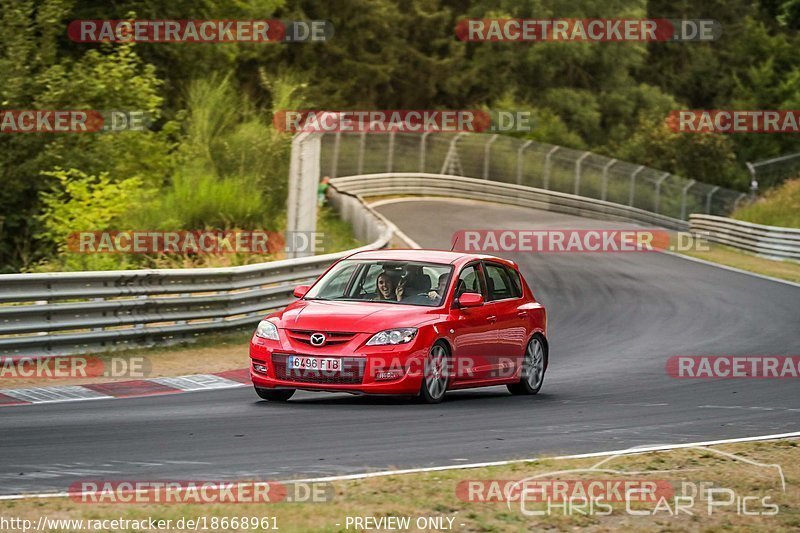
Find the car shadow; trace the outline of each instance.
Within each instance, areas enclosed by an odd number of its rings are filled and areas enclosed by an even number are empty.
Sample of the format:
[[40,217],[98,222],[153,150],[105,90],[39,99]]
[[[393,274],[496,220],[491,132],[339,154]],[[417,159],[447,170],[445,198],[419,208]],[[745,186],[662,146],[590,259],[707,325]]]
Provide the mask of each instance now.
[[[431,408],[437,408],[437,405],[428,405],[411,396],[345,395],[320,392],[318,397],[312,397],[294,398],[285,403],[279,402],[271,402],[264,400],[254,402],[255,405],[281,407],[290,405],[295,407],[306,406],[399,406],[403,407],[416,406]],[[457,405],[473,402],[491,402],[492,407],[498,404],[517,404],[521,402],[529,402],[544,403],[554,400],[554,396],[542,393],[530,396],[522,396],[512,395],[504,389],[497,388],[496,390],[488,389],[460,390],[448,392],[440,406]]]

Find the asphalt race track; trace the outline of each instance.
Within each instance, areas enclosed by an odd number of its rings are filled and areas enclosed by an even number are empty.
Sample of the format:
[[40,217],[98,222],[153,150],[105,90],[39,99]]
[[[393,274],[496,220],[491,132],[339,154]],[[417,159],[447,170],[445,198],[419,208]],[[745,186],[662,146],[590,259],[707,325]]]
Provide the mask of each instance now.
[[[800,355],[800,288],[657,253],[623,253],[615,254],[499,254],[517,261],[538,298],[549,310],[550,367],[540,396],[512,398],[503,387],[450,393],[443,404],[434,407],[401,400],[300,392],[288,405],[261,402],[249,388],[134,399],[9,407],[0,410],[0,493],[65,491],[71,482],[87,479],[279,479],[351,473],[394,467],[434,466],[556,454],[611,450],[641,445],[675,443],[774,434],[800,430],[800,385],[796,379],[687,380],[668,377],[665,362],[672,355]],[[449,248],[451,235],[458,229],[592,228],[621,226],[557,214],[487,204],[416,201],[383,205],[377,209],[424,247]]]

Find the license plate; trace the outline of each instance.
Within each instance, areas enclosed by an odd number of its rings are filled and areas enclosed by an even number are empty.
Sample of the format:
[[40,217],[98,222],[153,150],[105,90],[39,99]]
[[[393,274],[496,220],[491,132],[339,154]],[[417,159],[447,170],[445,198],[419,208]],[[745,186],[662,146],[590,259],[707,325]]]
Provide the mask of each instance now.
[[325,358],[301,356],[289,356],[287,362],[287,369],[292,370],[305,370],[328,371],[342,371],[341,359],[333,358]]

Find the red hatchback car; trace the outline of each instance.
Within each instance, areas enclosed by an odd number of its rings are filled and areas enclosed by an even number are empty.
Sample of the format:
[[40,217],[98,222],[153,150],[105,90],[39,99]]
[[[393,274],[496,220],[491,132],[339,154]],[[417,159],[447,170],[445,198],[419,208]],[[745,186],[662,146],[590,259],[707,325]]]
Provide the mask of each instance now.
[[514,262],[490,256],[431,250],[381,250],[356,253],[333,264],[312,286],[298,286],[293,294],[300,299],[279,312],[273,313],[260,322],[250,342],[251,376],[257,395],[266,400],[287,401],[297,389],[362,394],[415,395],[427,403],[439,403],[447,390],[486,386],[506,385],[513,394],[536,394],[541,388],[548,363],[545,309],[534,297]]

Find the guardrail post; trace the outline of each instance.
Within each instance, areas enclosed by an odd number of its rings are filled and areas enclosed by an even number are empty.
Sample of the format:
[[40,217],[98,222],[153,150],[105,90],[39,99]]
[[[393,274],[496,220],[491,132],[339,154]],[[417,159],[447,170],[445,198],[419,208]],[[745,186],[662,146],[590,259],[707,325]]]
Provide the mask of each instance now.
[[360,137],[359,143],[358,158],[358,175],[362,175],[363,173],[364,157],[365,153],[366,131],[362,131]]
[[388,153],[387,164],[387,172],[390,173],[393,171],[394,154],[395,138],[396,133],[393,129],[390,134],[389,141]]
[[688,191],[696,182],[693,178],[682,188],[681,213],[681,220],[686,220],[686,200]]
[[738,205],[741,201],[742,200],[747,197],[747,194],[743,193],[741,194],[740,194],[734,202],[733,208],[734,212],[738,207]]
[[[134,329],[142,329],[146,326],[144,322],[140,322],[133,325]],[[143,295],[139,295],[134,299],[141,300],[146,300],[150,297],[144,293]],[[97,302],[105,300],[104,298],[94,298],[91,300]],[[105,329],[102,327],[93,328],[93,331],[102,331]]]
[[608,171],[612,165],[613,165],[619,160],[613,159],[603,166],[602,173],[602,185],[601,198],[604,202],[607,198],[608,178]]
[[543,176],[543,186],[545,190],[549,189],[549,184],[551,165],[551,156],[562,147],[558,146],[555,146],[545,155],[545,162]]
[[488,180],[489,171],[490,165],[490,149],[491,145],[499,136],[499,134],[494,134],[486,143],[484,147],[484,158],[483,179]]
[[448,150],[440,172],[442,174],[463,175],[463,169],[461,168],[460,161],[457,150],[457,143],[459,139],[467,134],[467,132],[460,132],[454,136],[450,142]]
[[419,170],[420,174],[425,172],[426,156],[426,141],[427,137],[431,132],[427,131],[421,136],[420,147],[420,155]]
[[752,198],[755,198],[757,191],[758,187],[758,183],[756,174],[756,170],[754,164],[750,162],[746,162],[745,164],[749,172],[751,177],[750,192]]
[[[303,132],[294,136],[291,148],[287,201],[286,230],[290,232],[311,232],[316,231],[317,216],[317,193],[321,171],[321,147],[324,134]],[[296,251],[287,252],[287,258],[299,257]]]
[[521,185],[522,181],[523,159],[523,154],[526,148],[534,142],[531,140],[526,141],[519,149],[517,155],[517,172],[516,183]]
[[[37,336],[44,336],[48,335],[49,327],[50,322],[51,323],[52,319],[51,315],[47,314],[45,318],[47,322],[48,326],[47,331],[43,331],[37,332]],[[45,305],[49,304],[49,300],[38,300],[34,301],[34,305]],[[102,300],[102,298],[98,298],[100,299],[95,300]]]
[[654,212],[659,213],[660,196],[661,186],[662,182],[670,175],[667,171],[656,181],[655,188],[656,194],[654,204]]
[[645,166],[641,165],[635,170],[631,174],[630,186],[629,195],[629,206],[633,208],[634,201],[635,183],[636,177],[639,173],[645,169]]
[[592,153],[586,150],[576,161],[575,170],[575,177],[574,194],[579,195],[581,176],[582,169],[581,165],[583,160]]
[[720,186],[715,186],[709,192],[706,197],[706,214],[710,216],[711,201],[713,194],[717,192],[716,191],[720,189]]
[[341,132],[337,131],[335,136],[334,147],[331,166],[330,171],[330,178],[336,178],[337,176],[339,155],[340,149],[341,136]]

